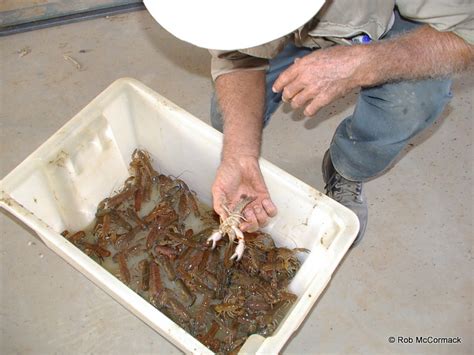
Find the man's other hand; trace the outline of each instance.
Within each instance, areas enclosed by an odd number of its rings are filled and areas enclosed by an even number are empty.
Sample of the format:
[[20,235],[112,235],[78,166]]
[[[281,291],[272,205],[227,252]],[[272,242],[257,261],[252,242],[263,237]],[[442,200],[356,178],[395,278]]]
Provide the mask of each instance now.
[[275,92],[282,92],[282,98],[284,102],[290,102],[294,109],[305,106],[304,112],[305,116],[312,116],[323,107],[357,87],[361,86],[363,73],[357,72],[361,65],[366,60],[365,51],[361,50],[361,46],[335,46],[330,48],[317,50],[301,58],[296,59],[294,63],[279,76],[271,89]]

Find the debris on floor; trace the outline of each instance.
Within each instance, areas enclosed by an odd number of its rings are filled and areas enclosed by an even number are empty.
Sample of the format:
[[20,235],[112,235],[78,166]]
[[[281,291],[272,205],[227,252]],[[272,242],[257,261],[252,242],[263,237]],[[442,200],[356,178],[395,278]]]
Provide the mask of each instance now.
[[28,46],[25,47],[17,51],[19,57],[21,58],[27,55],[32,51],[30,47]]
[[72,57],[68,55],[63,55],[63,58],[67,61],[71,62],[76,68],[78,71],[82,70],[83,66],[76,60]]

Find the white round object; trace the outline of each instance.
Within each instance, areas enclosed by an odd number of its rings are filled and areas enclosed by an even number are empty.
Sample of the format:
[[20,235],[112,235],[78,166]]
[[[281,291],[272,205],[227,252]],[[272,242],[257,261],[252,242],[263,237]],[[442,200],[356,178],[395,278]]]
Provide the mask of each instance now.
[[161,26],[178,38],[182,40],[204,48],[222,50],[230,50],[250,48],[266,43],[286,35],[297,29],[315,16],[326,0],[297,0],[293,1],[271,0],[235,0],[231,1],[219,0],[144,0],[145,5],[150,13]]

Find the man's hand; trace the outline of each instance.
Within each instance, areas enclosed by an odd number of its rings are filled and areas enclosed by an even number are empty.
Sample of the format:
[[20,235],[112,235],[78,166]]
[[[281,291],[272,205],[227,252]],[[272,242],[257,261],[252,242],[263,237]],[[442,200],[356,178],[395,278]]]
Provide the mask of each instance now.
[[290,102],[293,108],[306,107],[304,111],[305,116],[312,116],[323,107],[357,87],[362,85],[361,74],[358,70],[363,63],[364,58],[361,54],[360,48],[355,46],[336,46],[326,49],[317,50],[300,59],[296,59],[295,63],[283,72],[275,82],[272,88],[274,92],[282,92],[283,101]]
[[416,80],[446,76],[474,67],[474,47],[452,32],[440,32],[428,25],[426,25],[391,39],[377,41],[369,44],[348,46],[336,46],[326,49],[318,50],[300,59],[282,73],[273,85],[273,91],[278,92],[283,91],[283,100],[291,103],[294,108],[306,106],[304,114],[308,116],[314,115],[318,110],[357,87],[368,87],[399,80]]
[[226,205],[229,209],[233,208],[243,194],[250,196],[255,196],[257,199],[247,206],[243,213],[246,221],[240,225],[242,230],[249,231],[255,231],[258,227],[262,227],[267,223],[269,218],[276,215],[277,210],[270,197],[262,176],[257,159],[253,157],[241,157],[237,159],[231,158],[227,159],[223,159],[217,173],[212,189],[214,209],[224,219],[227,215],[221,205]]

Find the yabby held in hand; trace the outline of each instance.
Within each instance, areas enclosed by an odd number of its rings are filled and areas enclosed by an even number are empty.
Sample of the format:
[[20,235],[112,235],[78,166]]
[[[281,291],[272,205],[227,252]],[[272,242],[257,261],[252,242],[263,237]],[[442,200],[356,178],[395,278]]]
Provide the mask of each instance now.
[[274,217],[277,213],[277,209],[271,199],[260,170],[257,158],[251,157],[241,157],[237,158],[229,157],[223,159],[216,175],[216,178],[212,187],[213,201],[213,207],[218,214],[224,219],[229,216],[222,206],[227,206],[228,210],[233,210],[242,195],[251,196],[256,198],[246,206],[242,213],[245,220],[241,223],[240,228],[243,231],[253,231],[266,225],[271,217]]

